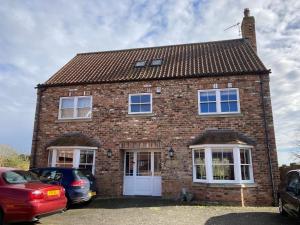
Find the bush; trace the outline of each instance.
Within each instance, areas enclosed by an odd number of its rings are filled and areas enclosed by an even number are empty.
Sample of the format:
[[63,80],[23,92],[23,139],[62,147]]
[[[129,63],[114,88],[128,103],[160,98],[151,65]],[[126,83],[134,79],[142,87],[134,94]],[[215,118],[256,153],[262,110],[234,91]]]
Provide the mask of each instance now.
[[0,145],[0,167],[9,167],[18,168],[24,170],[28,170],[29,168],[29,162],[30,162],[29,158],[30,157],[23,154],[18,154],[16,150],[9,146],[5,145]]

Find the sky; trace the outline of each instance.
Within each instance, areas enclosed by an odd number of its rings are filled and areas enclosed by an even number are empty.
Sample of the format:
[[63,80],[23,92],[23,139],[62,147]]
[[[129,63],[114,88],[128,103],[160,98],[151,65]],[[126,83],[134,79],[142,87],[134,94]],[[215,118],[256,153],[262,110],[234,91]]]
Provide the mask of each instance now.
[[82,1],[78,0],[67,1],[61,0],[42,1],[38,0],[1,0],[0,11],[0,100],[0,144],[6,144],[15,148],[20,152],[30,154],[36,98],[35,86],[46,81],[52,75],[79,52],[101,51],[141,47],[188,43],[240,38],[237,27],[224,31],[228,27],[242,21],[244,8],[250,8],[250,13],[255,17],[258,53],[267,68],[271,69],[271,91],[277,147],[280,164],[292,162],[294,158],[290,152],[300,151],[296,140],[300,140],[300,62],[299,58],[300,50],[300,0],[294,0],[240,0],[147,0],[121,0]]

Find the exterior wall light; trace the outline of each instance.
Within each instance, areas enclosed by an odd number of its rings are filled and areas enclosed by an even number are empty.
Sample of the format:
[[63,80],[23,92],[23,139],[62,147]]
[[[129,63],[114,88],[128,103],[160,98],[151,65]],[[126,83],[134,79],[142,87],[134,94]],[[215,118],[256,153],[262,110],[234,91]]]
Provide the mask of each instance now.
[[107,151],[107,157],[110,158],[112,157],[112,151],[113,150],[109,149]]
[[168,152],[170,158],[173,158],[174,156],[174,151],[172,147],[171,146]]

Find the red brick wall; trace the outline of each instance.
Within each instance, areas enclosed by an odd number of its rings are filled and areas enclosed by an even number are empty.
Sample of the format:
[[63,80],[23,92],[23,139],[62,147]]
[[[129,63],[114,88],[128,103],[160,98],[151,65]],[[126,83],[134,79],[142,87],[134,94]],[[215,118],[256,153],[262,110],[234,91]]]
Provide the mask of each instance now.
[[[96,84],[65,87],[55,87],[47,88],[42,94],[36,150],[37,163],[35,166],[41,167],[47,165],[47,152],[45,148],[48,142],[66,132],[79,131],[100,142],[101,146],[96,155],[96,176],[98,180],[100,195],[111,196],[117,196],[122,195],[123,185],[123,152],[120,148],[120,143],[125,141],[152,140],[160,140],[162,155],[162,189],[164,197],[178,198],[181,188],[186,187],[189,191],[193,192],[198,200],[251,205],[270,205],[272,201],[272,192],[262,113],[259,76],[250,75],[248,76],[235,76],[208,78],[149,81],[126,83]],[[192,153],[188,146],[189,142],[209,128],[228,128],[243,133],[257,142],[252,153],[255,185],[250,187],[215,186],[210,187],[192,182]],[[197,90],[204,89],[211,89],[214,83],[218,84],[220,88],[226,88],[229,82],[239,89],[241,110],[241,115],[213,116],[198,116],[198,107]],[[90,91],[93,96],[93,112],[91,120],[82,121],[62,122],[58,121],[59,97],[68,96],[70,89],[76,89],[72,95],[83,95],[83,91]],[[132,93],[149,92],[153,93],[153,116],[136,116],[128,115],[128,95]],[[278,173],[276,149],[269,89],[268,76],[265,76],[264,90],[267,94],[265,100],[267,108],[267,116],[273,166],[273,172],[277,186]],[[175,151],[175,157],[171,160],[168,156],[168,146],[172,146]],[[106,149],[112,149],[113,154],[112,158],[107,158]],[[156,87],[161,87],[161,94],[156,93]]]

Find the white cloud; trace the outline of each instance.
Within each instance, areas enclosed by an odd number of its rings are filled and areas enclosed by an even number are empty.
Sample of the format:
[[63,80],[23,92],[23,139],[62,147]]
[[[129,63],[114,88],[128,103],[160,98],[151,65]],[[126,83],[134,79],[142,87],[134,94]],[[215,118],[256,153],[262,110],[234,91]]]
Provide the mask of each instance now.
[[241,22],[244,8],[249,7],[256,20],[258,52],[266,66],[272,69],[271,80],[271,90],[278,149],[295,146],[295,136],[300,127],[300,63],[299,59],[300,43],[300,2],[296,0],[283,1],[279,0],[252,0],[251,2],[244,0],[239,1],[233,0],[220,1],[214,0],[207,1],[183,0],[149,1],[143,0],[137,1],[129,0],[119,1],[115,0],[99,1],[34,1],[3,1],[0,6],[0,28],[1,32],[0,41],[0,102],[4,103],[0,109],[0,143],[10,144],[23,151],[29,152],[31,140],[36,97],[34,86],[46,80],[77,53],[81,52],[149,46],[239,38],[237,27],[224,32],[225,27]]

